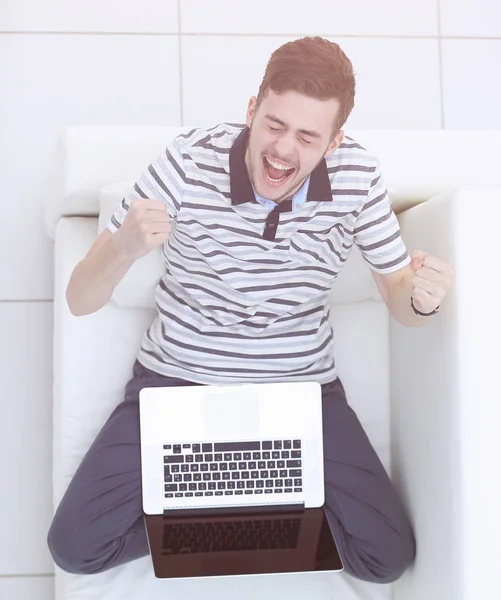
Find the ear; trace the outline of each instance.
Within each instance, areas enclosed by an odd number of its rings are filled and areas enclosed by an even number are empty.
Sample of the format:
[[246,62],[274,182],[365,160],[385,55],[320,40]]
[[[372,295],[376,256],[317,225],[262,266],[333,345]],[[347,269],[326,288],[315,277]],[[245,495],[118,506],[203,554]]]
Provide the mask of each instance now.
[[324,158],[326,158],[334,152],[339,147],[342,142],[344,138],[344,132],[345,131],[339,130],[332,142],[329,145],[325,154],[324,153]]
[[248,104],[247,112],[246,117],[246,125],[250,128],[256,112],[256,108],[257,100],[256,96],[252,96],[249,101]]

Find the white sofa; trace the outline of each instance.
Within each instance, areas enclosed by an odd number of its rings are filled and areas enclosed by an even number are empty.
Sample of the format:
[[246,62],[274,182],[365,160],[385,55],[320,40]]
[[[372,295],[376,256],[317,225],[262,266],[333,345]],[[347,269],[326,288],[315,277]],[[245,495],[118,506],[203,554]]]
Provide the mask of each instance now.
[[[500,409],[497,375],[501,361],[501,351],[494,332],[501,332],[501,317],[494,257],[498,255],[495,222],[501,218],[501,188],[496,188],[497,162],[501,157],[501,132],[431,131],[351,131],[350,135],[378,154],[408,250],[423,249],[452,263],[456,269],[455,285],[439,313],[422,329],[405,328],[392,321],[358,252],[354,250],[332,293],[337,365],[351,402],[402,497],[416,531],[418,550],[416,563],[393,585],[367,584],[345,575],[285,575],[193,580],[155,580],[149,557],[95,576],[68,575],[56,568],[56,600],[176,600],[254,598],[400,600],[471,600],[499,597],[495,586],[501,562],[501,528],[499,478],[495,457],[501,452]],[[54,507],[59,501],[82,456],[114,406],[120,401],[142,334],[154,316],[152,292],[160,264],[154,253],[129,272],[109,303],[95,315],[73,318],[65,302],[65,288],[75,264],[84,256],[122,196],[124,182],[131,182],[183,127],[78,127],[67,129],[62,136],[46,198],[46,227],[55,242],[54,333]]]

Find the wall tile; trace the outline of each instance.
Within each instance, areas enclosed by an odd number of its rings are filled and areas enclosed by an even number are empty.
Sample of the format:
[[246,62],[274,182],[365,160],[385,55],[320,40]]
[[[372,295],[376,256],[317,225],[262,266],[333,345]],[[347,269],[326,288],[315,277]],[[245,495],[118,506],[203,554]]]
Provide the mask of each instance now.
[[0,118],[0,129],[3,141],[0,145],[0,176],[2,183],[0,234],[0,256],[9,253],[9,260],[2,259],[0,283],[0,299],[35,299],[52,298],[52,247],[43,228],[41,198],[57,139],[64,127],[70,125],[179,125],[179,85],[178,42],[175,37],[38,35],[0,35]]
[[501,82],[497,74],[501,60],[501,40],[442,40],[445,127],[449,129],[501,129]]
[[183,33],[268,34],[358,35],[437,35],[437,17],[436,0],[423,0],[419,2],[402,2],[398,0],[354,0],[347,2],[340,0],[310,0],[306,7],[283,0],[255,0],[251,3],[243,3],[232,0],[181,0],[181,28]]
[[[357,76],[357,89],[356,106],[347,126],[362,129],[397,128],[440,128],[440,98],[438,45],[435,40],[413,40],[336,38],[332,40],[339,43],[353,63]],[[244,122],[248,98],[257,92],[269,57],[277,47],[293,38],[248,37],[232,36],[182,36],[184,123],[207,125],[225,120]],[[219,77],[213,77],[217,65]]]
[[440,0],[440,16],[441,32],[443,36],[493,37],[501,37],[501,4],[495,0]]
[[[53,572],[52,560],[46,546],[46,535],[52,514],[52,324],[52,302],[39,303],[0,303],[0,357],[0,379],[2,383],[0,434],[2,449],[0,456],[0,471],[2,475],[2,494],[0,516],[0,526],[2,541],[0,545],[0,574],[41,574]],[[3,599],[17,597],[4,595],[0,594]]]
[[6,600],[54,600],[54,577],[49,577],[10,578],[0,578],[0,597]]
[[63,0],[2,0],[0,7],[0,31],[13,31],[62,32],[66,31],[89,32],[165,32],[170,33],[178,31],[178,0],[172,0],[93,0],[86,0],[86,2],[70,2]]

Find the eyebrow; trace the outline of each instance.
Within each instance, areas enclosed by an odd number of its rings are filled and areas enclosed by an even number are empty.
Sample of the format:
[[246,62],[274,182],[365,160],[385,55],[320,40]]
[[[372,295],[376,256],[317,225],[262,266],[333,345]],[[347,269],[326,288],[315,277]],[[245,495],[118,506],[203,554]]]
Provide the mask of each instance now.
[[[298,132],[306,135],[311,137],[321,139],[321,135],[317,132],[303,129],[299,129]],[[278,118],[272,115],[266,113],[265,118],[274,122],[286,128],[287,128],[287,125],[282,121]]]

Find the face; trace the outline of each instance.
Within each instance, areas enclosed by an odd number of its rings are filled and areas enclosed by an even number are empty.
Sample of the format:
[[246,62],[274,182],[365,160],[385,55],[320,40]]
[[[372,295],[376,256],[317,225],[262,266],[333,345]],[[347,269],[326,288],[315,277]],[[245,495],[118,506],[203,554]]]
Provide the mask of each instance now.
[[269,90],[256,111],[256,98],[252,97],[249,102],[246,123],[250,130],[249,139],[245,159],[250,179],[255,191],[262,197],[278,202],[293,195],[323,158],[335,151],[342,141],[344,133],[340,130],[332,140],[333,125],[339,109],[339,102],[333,98],[324,102],[293,91],[277,94]]

